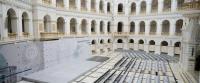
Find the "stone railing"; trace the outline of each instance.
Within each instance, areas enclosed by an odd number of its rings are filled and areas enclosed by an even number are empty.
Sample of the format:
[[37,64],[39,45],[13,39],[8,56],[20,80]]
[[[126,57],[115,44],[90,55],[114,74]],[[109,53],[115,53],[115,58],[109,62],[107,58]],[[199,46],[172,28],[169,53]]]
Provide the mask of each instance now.
[[134,32],[129,32],[129,34],[134,35],[136,33]]
[[162,32],[161,35],[163,35],[168,36],[169,34],[169,32]]
[[140,35],[144,35],[146,33],[144,32],[139,32]]
[[195,10],[200,10],[200,1],[194,1],[190,2],[184,3],[182,7],[178,8],[179,11],[183,11],[188,10],[186,11]]
[[177,36],[181,36],[182,34],[183,33],[178,32],[174,34]]
[[16,40],[17,36],[17,33],[8,33],[8,36],[9,40]]
[[130,34],[127,32],[116,32],[112,35],[117,36],[128,36]]
[[54,32],[44,32],[40,33],[40,38],[45,40],[50,39],[60,39],[58,38],[64,37],[64,33]]
[[151,32],[148,34],[152,35],[156,35],[156,32]]
[[64,4],[56,4],[56,7],[60,8],[64,8]]

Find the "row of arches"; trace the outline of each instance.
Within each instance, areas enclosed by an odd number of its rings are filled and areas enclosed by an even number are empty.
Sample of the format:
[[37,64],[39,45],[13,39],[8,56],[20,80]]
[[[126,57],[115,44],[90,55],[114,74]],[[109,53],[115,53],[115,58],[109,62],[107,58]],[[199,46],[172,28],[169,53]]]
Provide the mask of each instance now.
[[[99,44],[112,43],[112,40],[110,39],[107,40],[101,39],[99,40]],[[98,44],[98,41],[96,40],[92,40],[91,43],[93,45]]]
[[[173,3],[172,5],[172,0],[164,0],[164,1],[159,3],[158,0],[151,0],[150,5],[150,8],[151,8],[150,11],[151,13],[155,13],[159,11],[158,10],[159,5],[162,5],[163,9],[162,11],[164,12],[168,12],[171,11],[172,7]],[[136,10],[138,9],[139,10],[141,14],[145,14],[147,10],[147,7],[149,7],[149,6],[146,6],[150,3],[148,3],[145,1],[141,1],[141,2],[136,4],[136,2],[132,2],[130,8],[131,6],[130,11],[131,14],[136,14]],[[182,8],[184,4],[184,0],[177,0],[176,2],[178,10],[179,9],[181,9]],[[121,3],[119,3],[118,6],[118,12],[124,12],[123,4]],[[139,8],[137,8],[138,5]]]
[[[166,41],[162,41],[160,44],[160,46],[169,46],[169,43]],[[156,42],[154,40],[150,40],[148,43],[148,45],[156,45]],[[179,42],[175,42],[173,46],[178,47],[182,46],[181,45],[181,43]],[[139,39],[137,43],[140,44],[145,44],[144,41],[145,40],[140,39],[140,41]],[[125,43],[123,39],[119,39],[118,38],[117,43]],[[136,43],[133,39],[129,39],[129,43],[131,44]]]
[[[65,4],[64,0],[56,0],[56,7],[63,8],[67,5],[69,5],[69,9],[73,9],[74,10],[78,8],[78,6],[80,6],[80,10],[85,11],[89,10],[88,9],[88,4],[90,6],[91,10],[91,11],[96,12],[97,10],[97,6],[98,6],[100,12],[103,13],[105,12],[105,10],[109,13],[111,13],[111,3],[110,2],[106,2],[102,0],[99,1],[98,4],[97,4],[96,0],[89,0],[91,1],[85,0],[70,0],[66,1],[69,3],[67,4]],[[52,0],[43,0],[43,3],[48,4],[52,4]],[[80,5],[77,4],[80,3]]]
[[[164,35],[168,35],[170,31],[170,27],[174,27],[171,25],[174,24],[169,22],[171,21],[167,20],[162,21],[162,25],[161,23],[162,26],[158,26],[159,24],[155,21],[150,21],[150,25],[147,25],[145,22],[146,21],[143,21],[139,22],[139,33],[143,34],[146,30],[146,27],[149,26],[150,30],[149,28],[149,31],[151,35],[156,34],[156,31],[157,33],[159,27],[163,27],[161,29],[161,33]],[[175,26],[175,33],[177,34],[181,34],[182,31],[181,30],[183,26],[183,21],[184,20],[180,19],[176,21]],[[135,22],[131,22],[129,28],[130,26],[129,32],[131,33],[135,33],[136,31],[136,26]],[[118,26],[117,31],[119,32],[123,32],[124,30],[124,26],[123,22],[118,22]]]
[[[81,34],[86,34],[90,33],[87,31],[91,31],[91,33],[97,33],[97,31],[100,31],[100,33],[110,32],[111,31],[110,26],[111,26],[111,22],[109,20],[106,24],[104,21],[100,21],[99,26],[99,28],[98,28],[97,23],[95,20],[93,20],[90,22],[89,23],[86,19],[82,19],[79,25],[78,22],[76,18],[71,18],[69,22],[71,23],[69,23],[70,27],[70,34],[74,34],[78,33],[78,29],[82,30],[81,31]],[[66,26],[65,25],[66,22],[65,21],[64,17],[58,17],[57,20],[57,32],[62,33],[64,33],[64,30]],[[44,28],[44,32],[52,32],[50,31],[51,23],[51,17],[49,15],[45,15],[43,19]],[[91,25],[91,27],[88,27],[88,25]],[[107,26],[104,25],[108,24],[107,25]],[[100,29],[98,30],[96,29]],[[81,28],[78,28],[79,27]],[[91,30],[88,30],[89,29]]]
[[[23,12],[21,16],[22,17],[18,17],[16,11],[13,9],[11,8],[7,10],[7,15],[5,25],[7,30],[8,36],[16,36],[21,34],[18,32],[22,32],[22,35],[28,35],[30,32],[30,23],[29,25],[30,21],[30,18],[27,12]],[[19,25],[19,24],[21,24],[20,28]]]

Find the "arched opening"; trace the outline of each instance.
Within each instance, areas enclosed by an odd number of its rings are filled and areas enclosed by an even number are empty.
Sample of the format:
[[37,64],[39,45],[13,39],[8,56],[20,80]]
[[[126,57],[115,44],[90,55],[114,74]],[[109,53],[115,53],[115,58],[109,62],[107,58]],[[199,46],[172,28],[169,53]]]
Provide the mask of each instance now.
[[184,4],[185,1],[183,0],[177,0],[177,8],[180,10],[183,8]]
[[152,41],[149,41],[149,45],[155,45],[155,41],[154,40],[150,40]]
[[100,23],[100,33],[103,34],[104,34],[104,22],[102,20]]
[[180,36],[182,32],[183,20],[181,19],[177,21],[176,22],[176,30],[175,28],[176,35]]
[[146,13],[146,3],[147,2],[143,1],[141,3],[141,13],[144,14]]
[[155,51],[155,42],[156,41],[153,40],[149,41],[149,51],[150,53],[154,53]]
[[161,44],[161,54],[168,54],[168,42],[164,41],[162,41]]
[[87,22],[84,18],[81,23],[81,30],[82,34],[87,34]]
[[22,15],[22,29],[23,35],[28,35],[29,33],[29,18],[27,13],[25,11]]
[[123,40],[122,39],[118,39],[117,42],[118,43],[123,43]]
[[72,9],[76,9],[76,0],[69,0],[69,8]]
[[118,4],[118,13],[122,13],[123,11],[123,4],[119,3],[121,4]]
[[86,11],[87,10],[87,6],[86,8],[87,5],[87,1],[85,0],[81,0],[81,9],[82,11]]
[[110,33],[111,32],[110,27],[111,26],[109,21],[107,24],[107,32]]
[[145,30],[145,22],[143,21],[141,22],[140,23],[140,30],[139,34],[144,34]]
[[129,43],[134,43],[134,41],[135,40],[131,39],[130,38]]
[[64,33],[64,30],[65,26],[64,28],[65,22],[63,17],[59,17],[57,20],[57,31],[60,33]]
[[168,20],[166,20],[162,22],[162,35],[169,35],[170,23]]
[[103,5],[104,7],[103,2],[102,0],[101,0],[99,6],[100,12],[103,13],[104,11],[103,10]]
[[108,43],[111,43],[111,39],[108,39]]
[[151,7],[152,13],[157,13],[158,11],[158,0],[152,0],[152,9]]
[[77,22],[75,18],[72,18],[70,21],[70,34],[76,34],[77,33],[77,29],[76,31],[77,27],[76,29],[77,25]]
[[91,0],[91,11],[94,12],[96,11],[96,0]]
[[139,40],[139,44],[144,44],[144,41],[143,40]]
[[181,42],[176,42],[174,45],[174,50],[175,54],[174,52],[175,56],[179,57],[179,56],[181,52]]
[[119,21],[118,26],[117,32],[123,32],[123,24],[124,23],[120,22]]
[[150,24],[150,35],[155,35],[155,33],[156,35],[157,25],[156,21],[152,21]]
[[132,22],[130,24],[130,33],[133,34],[134,34],[135,30],[135,24],[136,23]]
[[47,16],[44,16],[44,21],[43,19],[44,25],[44,32],[50,32],[51,24],[51,17],[49,15],[45,15]]
[[96,44],[96,40],[92,40],[91,44],[94,45]]
[[64,1],[62,0],[56,0],[56,7],[63,8],[64,8]]
[[96,21],[94,19],[91,24],[91,30],[92,34],[95,34],[96,30]]
[[9,37],[13,36],[17,36],[16,35],[17,30],[16,32],[17,24],[17,20],[16,13],[13,9],[9,9],[7,12],[7,25],[6,23],[8,31],[8,35]]
[[171,0],[164,0],[164,9],[163,7],[164,11],[163,9],[164,12],[169,12],[171,9]]
[[140,51],[143,51],[144,49],[144,41],[143,40],[139,40],[138,44],[140,44],[138,46],[140,47],[138,47]]
[[136,3],[132,3],[131,6],[131,14],[136,14]]
[[110,13],[111,13],[111,7],[109,1],[107,4],[107,12]]
[[104,40],[102,38],[100,41],[100,44],[104,44]]

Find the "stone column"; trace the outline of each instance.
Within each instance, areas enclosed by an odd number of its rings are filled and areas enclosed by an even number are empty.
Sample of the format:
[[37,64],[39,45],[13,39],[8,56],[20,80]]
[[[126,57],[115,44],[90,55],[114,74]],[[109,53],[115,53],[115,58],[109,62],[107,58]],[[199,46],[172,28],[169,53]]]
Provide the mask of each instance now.
[[174,50],[175,50],[173,45],[169,46],[168,47],[168,55],[173,56],[174,56]]
[[162,22],[158,22],[157,24],[157,28],[156,33],[157,35],[161,35],[162,31]]
[[67,17],[68,21],[67,19],[65,25],[66,23],[66,34],[69,35],[70,35],[70,30],[71,32],[70,27],[70,21]]
[[107,21],[103,21],[105,22],[104,25],[104,34],[105,34],[109,33],[107,31]]
[[69,9],[69,0],[64,0],[64,3],[65,9]]
[[151,9],[152,5],[151,7],[152,3],[153,2],[147,2],[147,6],[146,11],[147,15],[151,13]]
[[156,44],[155,47],[155,54],[161,54],[161,46],[158,44]]
[[145,35],[148,36],[150,32],[150,22],[148,21],[146,21],[145,31]]
[[52,3],[53,7],[56,7],[56,0],[52,0]]
[[67,35],[68,33],[68,29],[66,29],[70,27],[68,27],[68,23],[66,19],[65,18],[64,25],[64,34]]
[[79,12],[81,9],[81,1],[80,0],[76,0],[76,7]]
[[138,46],[139,48],[138,44],[139,46],[138,42],[136,43],[134,43],[134,50],[138,50],[139,49]]
[[96,21],[96,29],[95,29],[97,34],[99,35],[100,33],[100,21]]
[[96,12],[99,13],[99,0],[96,0]]
[[91,0],[87,0],[87,9],[90,13],[91,9]]
[[170,35],[173,36],[175,35],[176,25],[176,24],[175,20],[172,20],[170,24]]
[[164,4],[164,0],[158,0],[158,13],[162,13],[163,11]]
[[104,3],[103,7],[104,13],[107,14],[107,5],[105,0],[104,2],[103,5]]
[[176,12],[177,8],[177,0],[172,0],[171,9],[172,12]]
[[87,25],[87,31],[88,35],[91,35],[91,20],[88,20]]
[[140,8],[141,3],[137,2],[136,5],[136,15],[139,15],[141,10],[141,6]]
[[81,21],[79,20],[77,20],[77,25],[76,29],[77,35],[80,35],[81,33]]
[[138,35],[139,34],[139,30],[140,26],[139,25],[139,21],[136,21],[135,24],[135,35]]
[[[17,16],[19,17],[15,20],[17,20],[17,24],[18,26],[17,27],[15,26],[17,29],[17,36],[19,36],[21,38],[23,36],[22,27],[22,16]],[[24,25],[24,27],[25,27],[25,26]]]

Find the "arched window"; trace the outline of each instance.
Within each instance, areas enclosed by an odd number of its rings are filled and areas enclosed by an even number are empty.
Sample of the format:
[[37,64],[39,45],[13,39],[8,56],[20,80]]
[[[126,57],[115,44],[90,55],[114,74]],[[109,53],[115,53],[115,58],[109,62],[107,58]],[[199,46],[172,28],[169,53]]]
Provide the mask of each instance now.
[[44,32],[50,32],[51,24],[51,19],[49,15],[45,15],[47,16],[44,16],[44,21],[43,19],[44,25]]
[[91,11],[95,12],[96,10],[96,0],[91,0]]
[[136,3],[132,3],[131,6],[131,14],[135,14],[136,12]]
[[169,12],[171,9],[171,0],[164,0],[164,12]]
[[176,24],[176,30],[175,28],[176,35],[179,35],[180,36],[182,32],[182,29],[181,31],[183,24],[183,20],[181,19],[177,21]]
[[144,34],[145,30],[145,23],[146,22],[142,21],[140,23],[140,34]]
[[94,19],[91,24],[91,32],[94,33],[96,32],[96,21]]
[[139,44],[144,44],[144,41],[143,40],[139,40]]
[[174,45],[174,47],[181,47],[181,43],[180,42],[176,42]]
[[143,1],[141,3],[141,13],[144,14],[146,13],[146,3],[147,2]]
[[104,39],[100,40],[100,44],[104,44],[104,40],[102,40]]
[[118,6],[118,12],[123,12],[123,4],[120,3]]
[[156,21],[152,21],[150,24],[150,33],[151,35],[155,35],[156,33],[157,28],[157,24]]
[[8,30],[8,34],[12,33],[16,33],[16,28],[17,24],[16,13],[13,9],[9,9],[7,12],[7,25],[6,23]]
[[103,5],[104,7],[103,2],[102,0],[101,0],[99,6],[100,12],[103,13],[104,11],[103,10]]
[[164,41],[162,41],[161,44],[161,46],[168,46],[168,42]]
[[81,30],[82,34],[87,34],[87,22],[84,18],[81,23]]
[[134,41],[135,40],[131,39],[130,38],[129,43],[134,43]]
[[118,43],[123,43],[123,40],[122,39],[118,39],[117,42]]
[[111,7],[109,1],[107,4],[107,12],[110,13],[111,11]]
[[111,39],[108,39],[108,43],[111,43]]
[[118,27],[117,31],[119,32],[123,32],[123,24],[124,23],[120,22],[118,23]]
[[28,31],[29,29],[29,18],[27,13],[25,11],[22,15],[22,31],[24,34],[25,36],[25,32],[26,33],[30,32]]
[[92,40],[91,44],[92,42],[92,45],[96,44],[96,41],[94,40]]
[[152,9],[151,7],[152,13],[156,13],[158,10],[158,0],[152,0]]
[[64,4],[63,0],[56,0],[56,7],[63,8],[64,8]]
[[87,5],[87,1],[85,0],[81,0],[81,9],[82,11],[86,11],[87,10],[87,6],[86,8]]
[[63,17],[59,17],[57,20],[57,29],[59,33],[64,33],[64,24],[65,26],[64,18]]
[[162,35],[169,35],[170,22],[167,20],[166,20],[162,22]]
[[70,21],[70,34],[76,34],[77,30],[76,31],[77,23],[76,19],[72,18]]
[[135,31],[135,24],[136,23],[132,22],[130,24],[130,33],[134,33]]
[[180,11],[183,7],[183,5],[185,1],[183,0],[177,0],[177,6]]
[[149,41],[149,45],[155,45],[155,41],[154,40],[150,40],[152,41]]
[[72,9],[76,9],[76,0],[69,0],[69,8]]
[[103,33],[104,33],[104,22],[102,20],[100,23],[100,32]]
[[108,22],[107,27],[107,32],[110,33],[111,32],[110,29],[110,25],[111,27],[110,22]]

